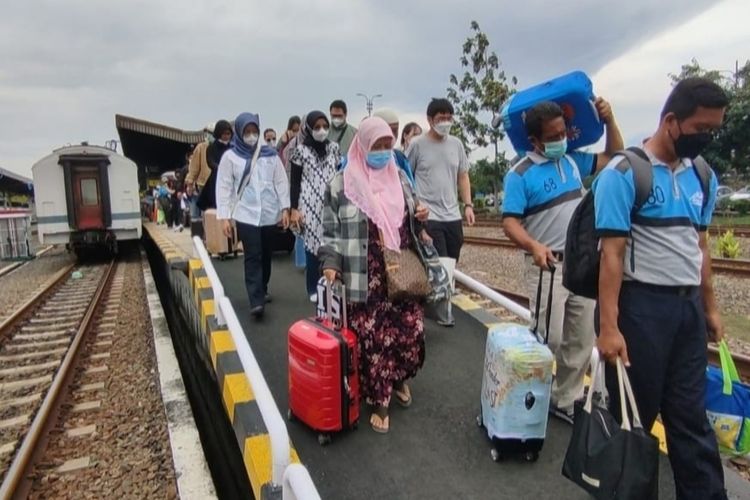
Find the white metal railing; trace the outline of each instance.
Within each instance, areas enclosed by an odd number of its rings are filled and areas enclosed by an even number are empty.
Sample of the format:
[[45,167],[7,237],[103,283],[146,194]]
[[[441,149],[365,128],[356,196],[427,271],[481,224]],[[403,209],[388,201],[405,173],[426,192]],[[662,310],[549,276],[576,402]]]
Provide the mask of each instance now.
[[283,481],[283,485],[282,500],[319,500],[321,499],[306,468],[299,464],[290,464],[287,468],[284,474]]
[[531,315],[529,309],[525,308],[508,298],[492,289],[480,282],[456,269],[453,274],[455,280],[474,292],[479,294],[506,309],[520,318],[527,321],[531,321]]
[[270,438],[272,461],[272,480],[273,486],[281,488],[284,499],[313,500],[321,499],[316,488],[304,466],[290,463],[290,441],[286,423],[276,404],[274,399],[230,301],[224,294],[224,290],[203,243],[199,237],[193,237],[193,246],[205,269],[214,294],[215,315],[220,326],[226,325],[234,342],[242,367],[255,395],[255,399]]

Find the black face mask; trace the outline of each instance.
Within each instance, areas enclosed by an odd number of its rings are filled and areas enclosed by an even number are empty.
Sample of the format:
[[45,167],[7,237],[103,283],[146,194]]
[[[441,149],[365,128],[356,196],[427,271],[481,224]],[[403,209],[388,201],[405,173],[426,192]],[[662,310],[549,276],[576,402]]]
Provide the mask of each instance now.
[[700,133],[686,134],[680,129],[680,135],[677,139],[673,139],[674,146],[676,155],[681,158],[689,158],[692,160],[699,156],[704,149],[712,142],[713,138],[711,134],[706,132]]

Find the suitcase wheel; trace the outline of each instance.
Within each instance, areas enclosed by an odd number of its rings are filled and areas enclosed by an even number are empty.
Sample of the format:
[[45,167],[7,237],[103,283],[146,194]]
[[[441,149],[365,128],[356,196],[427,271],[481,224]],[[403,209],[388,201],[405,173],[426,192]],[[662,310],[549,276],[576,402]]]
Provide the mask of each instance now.
[[291,409],[288,409],[287,414],[287,420],[290,422],[294,422],[296,421],[296,417],[295,416],[292,412]]
[[527,462],[535,462],[537,461],[539,457],[539,453],[535,451],[529,451],[525,453],[524,458]]
[[331,436],[330,434],[326,434],[320,433],[322,434],[318,434],[318,441],[321,446],[325,446],[331,443]]
[[481,413],[477,415],[476,419],[476,423],[479,428],[483,427],[483,418]]
[[495,462],[499,462],[503,459],[502,455],[497,449],[493,447],[490,452],[492,460]]

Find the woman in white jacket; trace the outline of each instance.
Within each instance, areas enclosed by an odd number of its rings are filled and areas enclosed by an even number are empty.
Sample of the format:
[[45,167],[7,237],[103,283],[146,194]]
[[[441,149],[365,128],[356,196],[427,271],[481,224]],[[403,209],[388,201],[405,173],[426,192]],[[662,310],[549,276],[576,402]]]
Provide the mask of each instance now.
[[258,114],[242,113],[235,120],[231,147],[222,157],[219,165],[216,188],[217,218],[223,221],[223,231],[228,238],[232,236],[232,220],[236,225],[239,238],[243,243],[245,282],[252,315],[259,319],[263,316],[266,303],[270,302],[268,287],[271,273],[272,253],[271,241],[275,226],[280,225],[286,230],[289,225],[289,183],[282,163],[275,149],[259,144],[260,126]]

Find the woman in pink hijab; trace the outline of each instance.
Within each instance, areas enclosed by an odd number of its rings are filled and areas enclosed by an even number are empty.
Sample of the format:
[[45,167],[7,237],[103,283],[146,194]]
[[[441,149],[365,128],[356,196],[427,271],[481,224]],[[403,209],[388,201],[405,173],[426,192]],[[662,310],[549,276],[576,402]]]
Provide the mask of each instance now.
[[362,394],[368,404],[374,408],[369,422],[375,432],[386,433],[389,428],[388,408],[392,399],[406,408],[412,403],[411,393],[405,382],[416,375],[424,360],[424,311],[420,302],[409,300],[392,302],[388,299],[383,248],[395,250],[414,248],[416,234],[428,241],[426,233],[422,230],[420,220],[426,220],[428,213],[426,207],[420,206],[406,176],[398,169],[393,156],[394,135],[384,120],[374,117],[362,122],[350,148],[346,168],[335,176],[329,185],[325,195],[323,218],[324,234],[319,256],[324,275],[331,282],[341,278],[347,289],[349,326],[358,334],[360,350],[360,378]]

